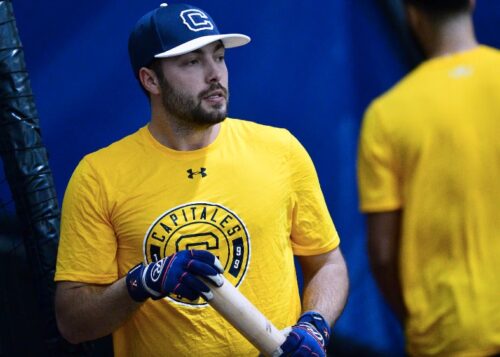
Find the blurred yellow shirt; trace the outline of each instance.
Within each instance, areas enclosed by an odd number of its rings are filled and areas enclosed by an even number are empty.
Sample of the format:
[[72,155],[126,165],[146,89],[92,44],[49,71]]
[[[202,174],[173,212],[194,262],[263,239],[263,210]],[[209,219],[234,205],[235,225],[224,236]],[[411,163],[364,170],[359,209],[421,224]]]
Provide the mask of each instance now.
[[[325,203],[313,163],[302,146],[288,131],[235,119],[228,119],[221,124],[221,131],[213,143],[202,149],[184,152],[174,151],[158,143],[146,127],[108,147],[86,156],[73,173],[64,198],[60,241],[55,280],[60,281],[75,281],[96,284],[109,284],[122,277],[137,263],[155,261],[182,249],[206,249],[218,256],[225,268],[225,276],[270,320],[280,329],[295,323],[300,313],[301,307],[293,255],[313,255],[327,252],[339,246],[339,239]],[[113,335],[115,356],[257,356],[258,352],[241,335],[202,300],[191,302],[172,296],[156,301],[149,300]]]
[[361,208],[363,212],[377,212],[403,209],[403,214],[400,262],[405,303],[410,311],[406,329],[408,349],[411,355],[481,356],[500,351],[500,54],[496,49],[480,46],[473,50],[424,62],[387,93],[373,102],[365,115],[360,142],[358,168]]

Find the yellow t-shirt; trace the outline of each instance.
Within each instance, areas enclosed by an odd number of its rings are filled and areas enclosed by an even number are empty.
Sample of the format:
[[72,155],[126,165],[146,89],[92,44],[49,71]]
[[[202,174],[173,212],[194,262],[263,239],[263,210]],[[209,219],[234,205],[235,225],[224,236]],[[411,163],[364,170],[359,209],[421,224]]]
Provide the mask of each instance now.
[[[313,255],[327,252],[339,246],[339,239],[325,203],[313,164],[303,147],[288,131],[234,119],[226,119],[215,141],[205,148],[186,152],[174,151],[158,143],[146,127],[119,141],[84,158],[73,174],[64,197],[60,242],[55,280],[60,281],[76,281],[97,284],[109,284],[122,277],[139,261],[150,262],[183,249],[206,249],[218,256],[225,268],[225,276],[279,329],[295,323],[301,310],[293,255]],[[259,354],[245,339],[202,300],[192,303],[171,296],[157,301],[148,300],[125,324],[113,334],[115,354],[121,356],[254,356]]]
[[500,73],[500,53],[496,50],[482,46],[469,51],[426,61],[386,94],[372,103],[365,116],[360,142],[358,166],[361,208],[365,213],[403,209],[400,264],[405,302],[409,310],[409,319],[406,328],[408,350],[412,355],[481,356],[500,351]]

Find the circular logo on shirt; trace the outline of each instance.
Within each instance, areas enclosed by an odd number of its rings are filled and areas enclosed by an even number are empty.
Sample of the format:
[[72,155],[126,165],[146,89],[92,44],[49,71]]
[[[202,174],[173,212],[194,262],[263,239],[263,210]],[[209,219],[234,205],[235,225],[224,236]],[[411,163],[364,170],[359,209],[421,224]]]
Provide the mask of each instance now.
[[[147,263],[155,262],[182,250],[197,249],[206,250],[217,256],[224,268],[224,275],[236,288],[241,283],[248,268],[250,253],[250,241],[248,232],[244,223],[235,213],[219,204],[202,202],[196,202],[179,206],[171,209],[162,214],[151,226],[146,234],[144,242],[144,252]],[[175,302],[192,306],[207,306],[205,300],[192,301],[170,294],[167,298]]]

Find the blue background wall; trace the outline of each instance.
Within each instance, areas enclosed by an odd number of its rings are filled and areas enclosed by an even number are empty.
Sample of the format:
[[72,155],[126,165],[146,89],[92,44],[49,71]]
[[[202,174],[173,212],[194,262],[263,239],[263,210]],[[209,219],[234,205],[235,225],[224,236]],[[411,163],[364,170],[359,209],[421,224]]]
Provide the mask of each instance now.
[[[254,39],[249,46],[227,51],[227,61],[230,72],[231,116],[288,128],[301,140],[315,162],[327,202],[342,239],[342,247],[350,270],[351,290],[349,301],[344,314],[336,326],[335,335],[340,346],[346,339],[384,354],[402,355],[403,344],[401,331],[379,294],[369,272],[365,248],[364,221],[357,209],[355,170],[356,143],[362,114],[370,100],[390,87],[411,67],[407,56],[403,53],[400,38],[383,11],[385,1],[363,0],[310,1],[296,0],[252,1],[192,0],[192,4],[200,6],[213,16],[221,31],[246,33]],[[158,1],[105,0],[97,1],[14,1],[13,5],[39,112],[44,140],[48,148],[59,197],[61,198],[72,171],[83,155],[106,145],[146,124],[149,117],[148,105],[130,70],[126,46],[129,31],[139,16],[158,5]],[[500,0],[478,0],[476,16],[478,38],[484,43],[499,47]]]

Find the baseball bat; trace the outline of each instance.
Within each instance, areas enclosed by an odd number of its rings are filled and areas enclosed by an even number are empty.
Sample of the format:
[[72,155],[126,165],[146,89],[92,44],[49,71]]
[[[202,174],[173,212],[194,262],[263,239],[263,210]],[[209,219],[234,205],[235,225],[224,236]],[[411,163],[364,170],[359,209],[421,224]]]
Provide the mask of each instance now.
[[285,340],[285,336],[238,290],[223,276],[224,284],[220,287],[216,287],[212,284],[207,284],[210,288],[213,294],[213,298],[208,303],[265,356],[275,357],[280,355],[282,351],[280,347]]

